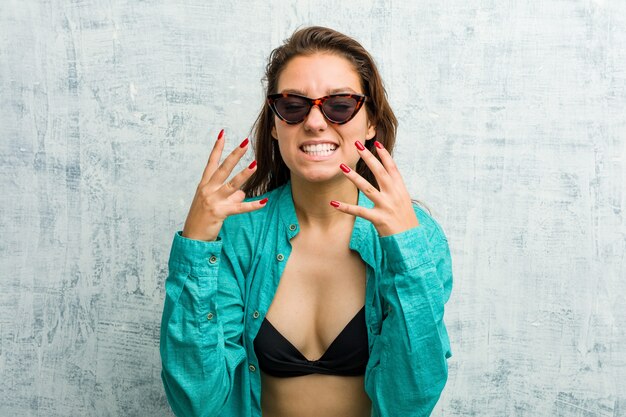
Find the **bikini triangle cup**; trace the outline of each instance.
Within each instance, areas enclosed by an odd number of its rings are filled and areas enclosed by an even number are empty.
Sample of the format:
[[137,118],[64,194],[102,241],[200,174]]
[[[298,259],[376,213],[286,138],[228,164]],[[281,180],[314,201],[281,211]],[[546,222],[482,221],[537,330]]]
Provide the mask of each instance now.
[[254,341],[254,347],[260,367],[263,372],[276,377],[287,377],[307,375],[315,373],[333,375],[352,376],[363,375],[369,358],[368,338],[365,320],[365,307],[363,307],[350,321],[328,347],[322,356],[317,360],[309,360],[265,318]]

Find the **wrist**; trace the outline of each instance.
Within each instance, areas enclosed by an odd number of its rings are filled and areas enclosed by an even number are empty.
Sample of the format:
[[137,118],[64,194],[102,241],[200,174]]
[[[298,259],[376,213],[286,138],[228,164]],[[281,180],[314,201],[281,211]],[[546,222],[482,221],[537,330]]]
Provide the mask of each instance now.
[[181,236],[187,239],[207,242],[211,242],[216,241],[218,236],[216,235],[203,233],[199,233],[189,232],[184,229],[181,233]]

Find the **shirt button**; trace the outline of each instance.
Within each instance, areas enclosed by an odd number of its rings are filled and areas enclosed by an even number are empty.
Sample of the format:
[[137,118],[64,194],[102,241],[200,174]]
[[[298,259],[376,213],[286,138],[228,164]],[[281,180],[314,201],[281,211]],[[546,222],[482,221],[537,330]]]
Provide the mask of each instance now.
[[255,372],[256,371],[256,367],[254,365],[250,364],[249,366],[249,370],[252,372]]
[[290,224],[289,226],[289,230],[291,231],[295,231],[297,227],[295,224]]
[[212,320],[214,316],[212,312],[209,312],[207,315],[207,320]]
[[254,311],[253,314],[253,318],[257,319],[258,317],[259,319],[260,313],[258,311]]
[[209,263],[214,264],[216,263],[218,259],[217,257],[213,255],[209,259]]
[[276,258],[279,262],[282,262],[284,259],[284,255],[280,254],[278,254]]

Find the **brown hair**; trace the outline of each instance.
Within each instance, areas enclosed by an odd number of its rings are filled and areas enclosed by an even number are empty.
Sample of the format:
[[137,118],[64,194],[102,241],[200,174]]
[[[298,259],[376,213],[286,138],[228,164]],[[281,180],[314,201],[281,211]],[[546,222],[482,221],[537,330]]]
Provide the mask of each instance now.
[[[372,57],[356,40],[329,28],[314,26],[298,30],[280,46],[270,53],[264,79],[266,83],[266,95],[276,93],[279,77],[290,60],[298,56],[305,56],[317,53],[333,53],[343,57],[352,63],[361,80],[363,91],[369,98],[365,105],[370,122],[376,126],[376,138],[391,154],[394,146],[398,122],[388,102],[386,93],[382,80]],[[286,183],[290,176],[290,171],[282,159],[277,141],[270,135],[274,124],[274,115],[266,102],[253,126],[255,142],[255,157],[258,163],[257,172],[241,187],[248,197],[254,197],[272,190]],[[374,186],[378,187],[375,177],[363,160],[359,160],[355,170]],[[364,145],[377,156],[374,140],[367,140]]]

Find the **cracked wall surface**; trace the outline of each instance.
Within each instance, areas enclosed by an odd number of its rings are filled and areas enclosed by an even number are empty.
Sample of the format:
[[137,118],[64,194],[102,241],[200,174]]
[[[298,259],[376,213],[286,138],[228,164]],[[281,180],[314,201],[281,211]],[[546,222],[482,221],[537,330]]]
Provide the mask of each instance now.
[[[426,204],[448,234],[456,283],[445,316],[454,355],[449,361],[450,377],[434,416],[626,416],[626,223],[626,3],[622,1],[481,2],[451,1],[179,1],[0,1],[0,376],[0,416],[171,416],[160,380],[159,329],[169,249],[175,231],[180,230],[216,134],[225,127],[228,151],[247,136],[263,100],[261,82],[267,54],[300,25],[327,25],[357,38],[376,58],[400,125],[395,157],[412,196]],[[243,167],[253,160],[250,152],[239,166]]]

